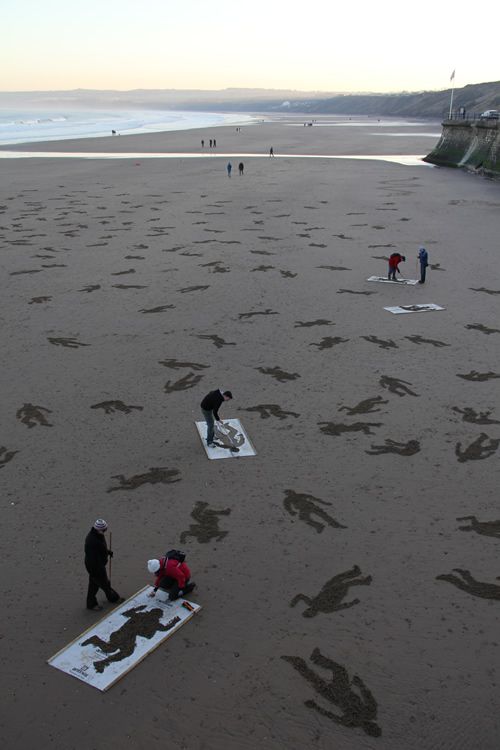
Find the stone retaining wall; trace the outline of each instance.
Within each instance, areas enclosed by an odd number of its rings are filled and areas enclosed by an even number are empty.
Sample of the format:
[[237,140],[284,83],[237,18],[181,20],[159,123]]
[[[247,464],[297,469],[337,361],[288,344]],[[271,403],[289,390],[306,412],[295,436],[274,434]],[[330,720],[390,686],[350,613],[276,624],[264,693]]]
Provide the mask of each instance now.
[[429,155],[425,157],[423,161],[442,166],[459,167],[478,172],[494,177],[500,177],[500,121],[479,121],[473,122],[452,120],[443,122],[443,132],[437,145]]

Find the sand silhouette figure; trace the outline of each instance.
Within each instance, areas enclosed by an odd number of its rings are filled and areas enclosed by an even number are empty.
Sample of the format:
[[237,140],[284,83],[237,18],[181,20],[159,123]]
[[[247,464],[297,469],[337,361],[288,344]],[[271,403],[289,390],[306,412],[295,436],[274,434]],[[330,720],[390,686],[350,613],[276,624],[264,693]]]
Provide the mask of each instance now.
[[210,340],[217,348],[221,348],[224,346],[236,345],[236,342],[228,342],[223,339],[217,335],[211,334],[213,335],[207,334],[201,334],[196,336],[198,337],[196,338]]
[[349,339],[340,337],[324,337],[320,342],[316,343],[314,342],[309,345],[318,347],[318,350],[322,350],[332,348],[332,347],[341,343],[345,343],[349,341]]
[[500,329],[490,328],[482,324],[469,324],[464,327],[470,330],[477,330],[487,335],[495,333],[500,333]]
[[219,426],[217,422],[214,426],[214,435],[216,439],[214,442],[218,447],[227,448],[231,450],[238,449],[245,443],[245,436],[229,423],[223,423],[223,430]]
[[500,295],[500,290],[491,290],[483,287],[481,288],[468,288],[470,289],[477,292],[481,292],[486,293],[492,295]]
[[177,391],[181,391],[189,389],[195,387],[201,380],[203,376],[201,375],[196,375],[193,373],[189,373],[175,382],[169,380],[165,385],[163,390],[167,393],[171,393]]
[[455,568],[454,570],[459,575],[449,574],[444,574],[436,576],[436,580],[442,580],[448,582],[474,596],[487,599],[500,600],[500,585],[478,581],[467,570]]
[[280,274],[281,274],[283,278],[294,278],[299,274],[286,270],[280,269]]
[[196,285],[192,286],[179,289],[178,291],[182,293],[189,293],[191,292],[205,290],[209,288],[209,285]]
[[356,295],[361,295],[368,296],[374,294],[376,294],[376,292],[368,291],[358,291],[346,289],[339,289],[338,291],[337,289],[337,294],[342,294],[346,293]]
[[219,530],[219,516],[227,516],[231,513],[231,509],[214,510],[208,507],[208,502],[198,501],[190,515],[197,523],[190,525],[188,530],[182,532],[180,538],[181,544],[184,544],[187,539],[191,536],[196,538],[201,543],[207,543],[214,539],[220,542],[229,532]]
[[[286,489],[283,503],[284,509],[292,516],[298,516],[300,520],[315,529],[317,533],[321,533],[327,525],[333,528],[348,528],[338,522],[332,517],[320,506],[323,505],[331,506],[330,502],[322,500],[309,494],[297,493],[294,490]],[[312,516],[318,516],[324,523],[313,520]]]
[[47,302],[52,300],[52,296],[41,296],[37,297],[33,297],[29,303],[27,304],[38,304]]
[[451,409],[457,413],[462,414],[462,421],[475,424],[500,424],[500,420],[490,419],[489,416],[492,411],[477,412],[471,408],[467,407],[463,408],[455,407]]
[[147,309],[140,309],[139,312],[144,314],[159,313],[163,312],[166,310],[175,308],[175,305],[171,304],[164,304],[166,305],[158,306],[153,308]]
[[83,288],[78,290],[80,292],[84,292],[88,293],[92,292],[101,288],[101,285],[95,284],[97,285],[87,285],[87,286]]
[[185,362],[174,359],[165,360],[159,361],[159,365],[160,364],[168,368],[178,370],[176,369],[187,368],[197,371],[209,368],[209,365],[207,365],[191,362]]
[[104,401],[93,405],[89,408],[96,409],[103,409],[106,414],[112,414],[118,411],[127,414],[131,413],[132,410],[143,410],[143,406],[130,405],[126,405],[123,401],[119,400],[112,400],[108,401]]
[[420,451],[420,443],[416,440],[410,440],[406,443],[398,442],[388,438],[385,441],[385,445],[371,445],[371,450],[365,450],[365,453],[373,455],[378,455],[390,453],[405,456],[410,456],[414,455]]
[[73,337],[69,338],[59,337],[61,338],[48,337],[48,341],[52,344],[58,346],[63,346],[69,348],[74,348],[74,349],[85,346],[89,346],[90,345],[78,341]]
[[297,373],[289,373],[285,371],[278,367],[271,368],[260,367],[254,368],[263,374],[270,375],[279,382],[283,383],[285,382],[295,380],[301,376]]
[[406,336],[405,338],[416,344],[429,344],[435,347],[445,347],[450,346],[449,344],[436,340],[425,338],[419,335],[414,335],[410,336]]
[[104,641],[95,634],[81,643],[81,646],[93,645],[104,653],[109,655],[104,659],[93,662],[95,672],[102,673],[111,664],[126,659],[134,653],[138,636],[150,640],[157,632],[167,632],[180,622],[180,618],[176,616],[164,625],[160,621],[165,612],[161,608],[156,608],[145,611],[147,605],[141,605],[120,613],[124,617],[130,618],[120,628],[110,634],[109,641]]
[[339,407],[339,411],[346,411],[350,417],[358,414],[375,413],[381,410],[377,407],[383,404],[387,404],[389,402],[383,399],[381,395],[363,400],[353,407],[350,407],[346,405]]
[[167,484],[181,481],[179,469],[167,469],[163,467],[151,467],[149,471],[143,474],[133,476],[127,479],[124,475],[115,475],[111,478],[118,480],[119,486],[112,487],[107,490],[108,493],[115,491],[126,490],[133,490],[145,484],[156,484],[160,483]]
[[252,407],[244,408],[243,411],[254,413],[258,413],[263,420],[271,417],[275,417],[281,420],[284,420],[288,417],[298,418],[301,415],[292,411],[286,411],[276,404],[263,404]]
[[470,525],[465,525],[459,526],[459,529],[463,531],[473,531],[481,535],[489,536],[500,539],[500,520],[494,521],[487,521],[481,522],[473,515],[469,515],[471,516],[459,517],[458,516],[457,521],[470,521]]
[[410,389],[408,386],[413,384],[406,381],[388,376],[382,375],[378,383],[384,388],[395,394],[400,396],[409,395],[417,397],[420,395]]
[[326,582],[318,594],[312,598],[300,593],[293,598],[290,603],[290,607],[294,607],[300,600],[309,605],[302,613],[303,617],[311,618],[320,613],[326,614],[351,607],[359,603],[359,599],[354,599],[350,602],[342,603],[342,601],[347,594],[350,586],[369,585],[373,579],[370,575],[363,578],[357,578],[361,572],[359,567],[356,565],[351,569],[343,572],[335,576]]
[[0,469],[4,467],[7,463],[11,461],[14,456],[18,451],[17,450],[13,451],[9,451],[6,447],[2,446],[0,449]]
[[294,326],[295,328],[319,326],[335,325],[333,322],[327,319],[318,319],[311,321],[296,321]]
[[387,339],[389,340],[384,340],[377,337],[373,335],[369,336],[362,336],[360,337],[371,343],[377,344],[380,348],[385,349],[398,348],[397,344],[393,340]]
[[483,382],[491,379],[495,379],[500,378],[500,374],[495,373],[491,371],[485,373],[481,373],[477,371],[472,371],[467,374],[457,374],[457,376],[465,380],[476,382]]
[[52,413],[50,410],[41,406],[36,406],[30,403],[25,403],[16,413],[17,419],[30,428],[37,426],[35,425],[46,426],[54,426],[48,422],[46,415]]
[[[489,438],[485,433],[481,433],[479,437],[475,440],[466,448],[462,451],[461,442],[456,443],[455,453],[459,462],[465,462],[471,460],[483,460],[493,455],[497,450],[500,444],[500,439]],[[485,442],[489,440],[489,444]]]
[[320,430],[325,434],[333,436],[339,436],[347,432],[361,432],[367,435],[372,435],[373,433],[372,428],[377,428],[383,425],[382,423],[360,422],[356,422],[349,425],[343,423],[323,422],[318,422],[318,426],[320,426]]
[[256,316],[265,315],[263,316],[272,315],[280,314],[268,308],[266,310],[262,311],[251,312],[243,313],[239,313],[238,316],[239,319],[248,319]]
[[315,268],[322,269],[336,271],[348,271],[352,270],[351,268],[340,266],[324,265],[320,265]]
[[338,724],[351,729],[360,728],[368,735],[374,737],[381,737],[382,731],[376,722],[377,714],[377,704],[371,692],[356,674],[350,679],[346,669],[329,658],[321,654],[319,648],[315,648],[309,660],[319,667],[331,672],[331,676],[328,681],[315,672],[301,657],[281,656],[281,658],[291,664],[321,697],[340,710],[340,715],[324,708],[314,700],[308,700],[304,702],[305,706],[314,710]]

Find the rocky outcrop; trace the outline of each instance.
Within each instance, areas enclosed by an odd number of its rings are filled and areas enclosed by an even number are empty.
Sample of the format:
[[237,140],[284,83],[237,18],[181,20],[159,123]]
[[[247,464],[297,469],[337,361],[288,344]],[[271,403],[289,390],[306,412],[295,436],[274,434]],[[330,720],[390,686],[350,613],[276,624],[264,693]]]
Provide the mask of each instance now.
[[441,166],[459,167],[478,172],[488,176],[500,178],[500,121],[473,121],[450,120],[443,122],[443,132],[438,143],[431,153],[425,157],[423,161]]

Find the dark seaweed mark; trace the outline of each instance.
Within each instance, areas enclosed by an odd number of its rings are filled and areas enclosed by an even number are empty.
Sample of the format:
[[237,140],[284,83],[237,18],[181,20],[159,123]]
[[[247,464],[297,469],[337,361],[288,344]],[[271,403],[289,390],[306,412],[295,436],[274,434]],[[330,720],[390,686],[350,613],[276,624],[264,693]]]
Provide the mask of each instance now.
[[339,436],[347,432],[362,432],[367,435],[372,435],[373,433],[372,428],[379,428],[383,423],[357,422],[349,425],[341,423],[325,422],[317,422],[318,425],[322,433],[332,436]]
[[304,328],[316,326],[335,325],[332,321],[325,319],[319,319],[312,321],[296,321],[294,328]]
[[223,339],[217,335],[201,334],[203,335],[197,335],[198,338],[203,339],[210,340],[218,348],[222,348],[223,346],[236,345],[236,342],[228,342]]
[[382,387],[400,396],[409,395],[413,396],[418,397],[419,394],[415,393],[409,388],[407,386],[412,384],[407,381],[402,380],[383,375],[380,379],[379,382]]
[[490,328],[482,324],[469,324],[464,327],[467,329],[473,330],[477,330],[487,335],[495,333],[500,333],[500,329],[498,329]]
[[29,303],[28,304],[40,303],[44,303],[52,300],[52,296],[42,296],[38,297],[33,297]]
[[[497,450],[500,444],[500,439],[489,438],[485,433],[481,433],[479,437],[475,440],[464,450],[461,449],[461,442],[456,443],[455,453],[459,462],[465,462],[471,460],[483,460],[493,455]],[[488,440],[490,444],[483,444]]]
[[289,373],[285,371],[278,367],[268,368],[259,367],[255,369],[264,374],[270,375],[275,379],[282,383],[294,380],[301,376],[297,373]]
[[354,407],[343,406],[339,408],[339,411],[346,411],[350,417],[357,414],[374,413],[380,411],[380,408],[374,408],[378,405],[386,404],[389,402],[380,396],[376,396],[361,401]]
[[486,293],[492,295],[498,295],[500,294],[500,290],[492,290],[482,287],[480,288],[469,288],[469,289],[477,292],[481,292]]
[[351,268],[339,266],[325,265],[319,265],[321,266],[316,266],[316,268],[329,270],[336,271],[347,271],[352,270]]
[[[286,511],[292,516],[298,515],[300,520],[315,529],[317,533],[321,533],[327,525],[333,528],[348,528],[339,523],[326,512],[320,505],[331,505],[331,503],[320,499],[309,494],[297,493],[292,490],[285,490],[285,497],[283,504]],[[312,519],[314,515],[319,517],[324,522],[321,523]]]
[[164,625],[160,622],[165,612],[160,607],[144,611],[148,605],[141,605],[120,613],[124,617],[129,618],[120,628],[109,635],[109,640],[105,641],[97,635],[93,635],[81,643],[81,646],[93,645],[105,654],[110,654],[106,658],[94,661],[93,665],[96,672],[103,673],[105,668],[114,662],[118,662],[131,656],[135,652],[137,638],[150,639],[159,632],[169,632],[180,620],[179,616],[174,617]]
[[165,310],[174,308],[176,307],[172,304],[166,304],[168,305],[159,306],[154,308],[146,309],[141,309],[138,311],[144,314],[153,313],[159,313],[165,311]]
[[360,336],[364,339],[369,342],[377,344],[380,348],[385,349],[398,348],[397,344],[392,340],[384,340],[377,337],[373,335],[369,336]]
[[377,292],[367,291],[356,291],[345,289],[338,289],[337,294],[347,293],[357,295],[363,295],[368,296],[376,293]]
[[480,373],[476,371],[472,371],[467,374],[457,374],[456,376],[469,381],[476,382],[483,382],[492,379],[500,378],[500,374],[495,373],[491,371],[484,373]]
[[185,362],[179,361],[175,359],[170,359],[168,360],[159,361],[159,365],[160,364],[168,368],[177,370],[183,368],[188,368],[197,371],[208,368],[210,365],[206,365],[192,362]]
[[193,286],[179,289],[178,291],[182,293],[195,292],[193,291],[205,290],[209,288],[209,285],[197,285]]
[[436,347],[443,347],[450,346],[449,344],[442,342],[438,340],[428,339],[423,337],[419,335],[414,335],[410,336],[406,336],[405,338],[416,344],[430,344]]
[[268,308],[269,309],[267,309],[263,311],[252,312],[242,313],[238,314],[238,318],[241,319],[246,319],[257,316],[262,315],[274,315],[278,314],[278,313]]
[[8,451],[6,447],[2,446],[0,449],[0,469],[4,467],[7,463],[11,461],[15,454],[19,452],[18,450],[12,451]]
[[405,456],[410,456],[414,455],[420,451],[420,443],[416,440],[410,440],[406,443],[398,442],[391,439],[385,439],[385,445],[371,445],[371,450],[365,450],[365,453],[372,455],[378,455],[390,453]]
[[275,404],[262,404],[253,407],[243,408],[243,411],[254,413],[258,413],[262,419],[266,419],[272,416],[284,421],[289,416],[297,418],[301,415],[291,411],[283,411],[280,406]]
[[99,289],[101,288],[101,286],[97,284],[98,285],[89,285],[81,289],[77,290],[77,291],[81,292],[85,292],[89,293]]
[[500,585],[483,582],[474,579],[468,570],[453,568],[459,575],[449,574],[444,574],[436,576],[436,580],[442,580],[448,582],[472,595],[472,596],[489,599],[500,600]]
[[48,341],[52,344],[62,346],[69,348],[77,348],[85,346],[89,346],[89,344],[82,343],[76,340],[74,337],[70,338],[58,338],[48,337]]
[[500,424],[499,420],[492,419],[488,418],[492,411],[477,412],[471,408],[467,407],[463,409],[456,407],[452,407],[451,409],[457,413],[462,414],[462,421],[475,424]]
[[207,502],[198,501],[190,515],[197,523],[190,525],[188,530],[182,532],[180,536],[180,541],[183,545],[189,536],[195,537],[199,543],[207,543],[213,540],[221,541],[229,532],[219,530],[219,516],[227,516],[232,512],[229,508],[218,510],[210,509]]
[[328,682],[310,668],[302,658],[284,655],[279,657],[292,665],[320,696],[341,710],[341,716],[325,709],[314,700],[307,700],[303,705],[316,711],[321,715],[327,717],[337,724],[351,729],[359,727],[369,736],[378,737],[382,735],[382,730],[375,721],[377,717],[377,704],[371,692],[356,674],[350,679],[346,668],[321,654],[319,648],[315,648],[312,653],[310,659],[317,666],[331,671],[331,677]]
[[93,405],[89,408],[96,409],[104,409],[106,414],[112,414],[118,411],[123,413],[128,414],[133,410],[143,410],[143,406],[127,405],[121,400],[111,400],[109,401],[104,401]]
[[115,491],[128,490],[133,490],[145,484],[156,484],[160,483],[165,484],[173,483],[181,481],[179,469],[167,469],[164,467],[151,467],[148,472],[127,478],[123,475],[116,475],[111,478],[118,480],[119,485],[108,489],[108,493]]
[[341,343],[345,343],[350,340],[345,338],[339,337],[324,337],[319,343],[313,343],[309,344],[309,346],[316,346],[320,350],[328,349],[332,347]]
[[459,529],[463,531],[473,531],[478,534],[500,539],[500,520],[494,521],[489,521],[481,522],[477,520],[476,516],[472,515],[471,516],[459,517],[455,520],[460,521],[470,521],[470,524],[465,526],[459,526]]
[[189,389],[197,385],[201,380],[203,376],[201,375],[196,375],[193,373],[189,373],[177,381],[173,382],[168,380],[163,389],[167,393],[171,393],[175,391],[181,391]]
[[302,613],[304,617],[312,618],[321,613],[327,614],[336,611],[349,608],[359,603],[359,599],[355,599],[349,602],[342,603],[342,601],[347,594],[350,587],[358,585],[369,585],[373,579],[370,575],[363,578],[357,578],[361,572],[359,567],[356,565],[351,569],[343,572],[335,576],[326,582],[320,591],[315,597],[311,598],[300,593],[293,598],[290,603],[290,607],[294,607],[300,600],[309,605]]
[[26,425],[30,428],[35,427],[37,424],[43,426],[54,426],[48,422],[45,414],[53,413],[50,410],[41,406],[36,406],[30,403],[25,403],[16,413],[16,418]]

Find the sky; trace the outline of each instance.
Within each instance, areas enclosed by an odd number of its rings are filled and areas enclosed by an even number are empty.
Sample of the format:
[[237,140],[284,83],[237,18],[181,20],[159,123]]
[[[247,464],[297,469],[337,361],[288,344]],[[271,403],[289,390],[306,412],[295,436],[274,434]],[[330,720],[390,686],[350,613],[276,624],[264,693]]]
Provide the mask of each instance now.
[[[400,0],[342,0],[304,0],[295,4],[288,0],[211,0],[146,0],[1,0],[2,40],[0,47],[0,91],[25,91],[86,89],[198,89],[257,88],[336,92],[392,92],[448,89],[453,69],[455,86],[500,80],[500,59],[494,31],[489,40],[488,30],[500,28],[500,1],[490,0],[460,10],[457,0],[415,0],[411,3]],[[474,6],[480,18],[472,17]]]

